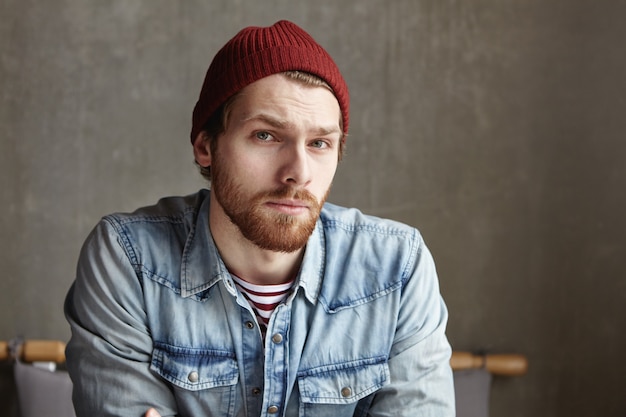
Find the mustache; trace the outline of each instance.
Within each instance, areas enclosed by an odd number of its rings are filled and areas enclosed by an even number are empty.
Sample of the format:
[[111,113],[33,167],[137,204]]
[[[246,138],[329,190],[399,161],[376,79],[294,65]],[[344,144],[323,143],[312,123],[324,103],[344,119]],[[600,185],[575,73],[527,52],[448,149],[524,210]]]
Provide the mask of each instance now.
[[303,201],[315,206],[319,206],[319,203],[313,194],[309,191],[289,186],[284,186],[277,189],[270,191],[262,193],[262,197],[266,198],[277,199],[290,199]]

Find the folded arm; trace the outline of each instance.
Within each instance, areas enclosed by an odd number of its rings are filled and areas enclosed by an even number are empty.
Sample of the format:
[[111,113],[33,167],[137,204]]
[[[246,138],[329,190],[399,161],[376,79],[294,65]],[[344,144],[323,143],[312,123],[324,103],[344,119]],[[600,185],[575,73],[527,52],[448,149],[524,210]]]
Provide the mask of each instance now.
[[439,417],[453,417],[455,413],[455,403],[452,371],[450,366],[451,348],[445,335],[448,313],[440,294],[434,262],[430,253],[422,241],[418,239],[419,244],[409,276],[404,285],[395,338],[389,357],[390,384],[378,391],[373,401],[369,415],[380,417],[416,417],[420,416]]
[[130,257],[119,236],[111,224],[103,219],[90,235],[83,246],[78,264],[76,280],[66,297],[65,308],[66,316],[71,326],[72,336],[66,351],[68,369],[74,385],[73,399],[77,417],[97,415],[101,416],[142,417],[150,407],[156,407],[165,415],[176,415],[176,403],[168,386],[150,370],[152,340],[145,311],[141,279],[131,262]]

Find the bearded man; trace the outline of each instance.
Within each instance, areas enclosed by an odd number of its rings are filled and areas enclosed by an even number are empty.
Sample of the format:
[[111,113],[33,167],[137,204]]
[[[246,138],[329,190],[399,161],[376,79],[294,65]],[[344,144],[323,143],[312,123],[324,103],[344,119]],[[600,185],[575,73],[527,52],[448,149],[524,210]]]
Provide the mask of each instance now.
[[79,259],[76,280],[68,294],[64,308],[73,333],[67,348],[68,369],[74,383],[73,399],[77,416],[316,416],[454,416],[454,393],[449,362],[451,350],[445,335],[447,311],[439,292],[433,259],[416,228],[325,203],[343,151],[349,122],[349,99],[347,85],[329,54],[306,32],[291,22],[281,21],[269,27],[245,27],[218,52],[209,67],[194,111],[191,138],[195,160],[212,187],[190,196],[164,198],[153,206],[104,217],[86,240]]

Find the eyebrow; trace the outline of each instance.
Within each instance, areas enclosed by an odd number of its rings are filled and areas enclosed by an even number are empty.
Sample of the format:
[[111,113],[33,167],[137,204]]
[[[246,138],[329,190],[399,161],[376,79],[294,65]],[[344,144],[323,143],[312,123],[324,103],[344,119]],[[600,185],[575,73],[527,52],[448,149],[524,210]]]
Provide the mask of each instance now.
[[[244,117],[241,122],[246,123],[256,121],[260,121],[267,124],[272,127],[278,129],[289,129],[294,125],[285,120],[277,118],[267,114],[263,113],[258,113],[260,114],[255,114],[249,117]],[[323,136],[336,133],[341,134],[340,130],[338,126],[334,127],[327,127],[319,126],[321,127],[314,128],[313,131],[317,135]]]

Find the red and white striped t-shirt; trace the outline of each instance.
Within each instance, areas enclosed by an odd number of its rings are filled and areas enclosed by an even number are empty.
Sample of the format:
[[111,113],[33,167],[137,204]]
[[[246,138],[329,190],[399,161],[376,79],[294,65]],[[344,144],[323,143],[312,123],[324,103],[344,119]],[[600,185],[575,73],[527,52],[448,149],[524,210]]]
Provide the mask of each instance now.
[[272,313],[277,306],[286,299],[295,281],[295,279],[283,284],[271,285],[258,285],[250,283],[237,276],[232,275],[236,285],[243,295],[247,298],[256,314],[261,330],[264,338],[266,331]]

